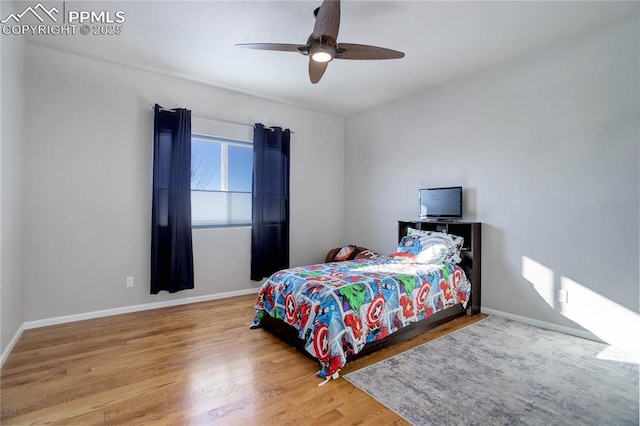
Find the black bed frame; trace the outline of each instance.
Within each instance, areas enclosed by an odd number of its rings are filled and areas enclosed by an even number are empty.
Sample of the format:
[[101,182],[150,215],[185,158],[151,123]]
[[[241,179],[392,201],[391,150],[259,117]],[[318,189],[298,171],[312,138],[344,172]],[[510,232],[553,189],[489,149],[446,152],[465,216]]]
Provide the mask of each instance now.
[[[467,315],[471,316],[480,313],[480,299],[481,289],[480,276],[481,244],[480,223],[463,222],[445,223],[421,221],[399,221],[399,240],[406,234],[406,230],[409,226],[419,229],[443,231],[454,234],[461,234],[465,237],[462,266],[471,282],[471,297],[466,310],[459,304],[435,313],[429,317],[409,325],[382,339],[366,344],[361,351],[348,357],[346,361],[351,361],[399,342],[410,339],[454,319]],[[299,338],[297,329],[283,321],[265,314],[259,327],[267,330],[314,361],[319,361],[304,349],[305,341]]]
[[[360,352],[347,357],[348,362],[403,341],[408,340],[438,326],[450,321],[456,318],[467,315],[467,311],[458,304],[442,311],[440,311],[427,318],[409,325],[382,339],[366,344]],[[273,318],[269,315],[265,315],[260,325],[260,327],[270,332],[287,344],[293,347],[314,361],[319,361],[304,349],[305,341],[299,338],[297,329],[284,321]]]

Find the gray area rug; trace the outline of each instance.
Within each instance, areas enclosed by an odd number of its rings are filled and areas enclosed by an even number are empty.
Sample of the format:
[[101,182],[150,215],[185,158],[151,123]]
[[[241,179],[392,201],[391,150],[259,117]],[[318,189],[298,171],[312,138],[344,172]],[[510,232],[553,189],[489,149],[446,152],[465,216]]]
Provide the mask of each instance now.
[[611,348],[607,345],[527,325],[492,315],[486,319],[413,349],[343,376],[347,380],[408,421],[416,425],[636,425],[639,420],[639,368],[636,354]]

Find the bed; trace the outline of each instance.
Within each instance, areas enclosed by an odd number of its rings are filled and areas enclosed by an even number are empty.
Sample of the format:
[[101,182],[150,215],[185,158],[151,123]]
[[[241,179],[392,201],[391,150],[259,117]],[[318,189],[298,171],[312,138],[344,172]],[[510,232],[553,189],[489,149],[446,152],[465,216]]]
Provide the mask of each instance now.
[[263,327],[271,330],[318,361],[322,367],[317,375],[322,378],[337,378],[339,372],[349,360],[396,337],[408,334],[436,321],[441,322],[464,314],[471,297],[471,285],[459,262],[464,239],[458,236],[409,228],[406,236],[401,239],[396,252],[390,255],[290,268],[276,272],[267,279],[259,291],[252,328]]

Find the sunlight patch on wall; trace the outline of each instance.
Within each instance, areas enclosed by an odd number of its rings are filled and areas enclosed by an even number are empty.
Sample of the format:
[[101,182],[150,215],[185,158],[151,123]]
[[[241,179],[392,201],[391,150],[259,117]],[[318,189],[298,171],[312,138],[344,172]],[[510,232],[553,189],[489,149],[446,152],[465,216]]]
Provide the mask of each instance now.
[[[629,353],[636,363],[640,352],[640,315],[603,296],[581,284],[565,276],[561,276],[559,287],[556,292],[554,281],[554,271],[542,264],[526,256],[522,256],[522,276],[531,283],[538,294],[550,307],[559,312],[564,316],[578,324],[603,341],[613,346],[629,349],[638,353],[629,352],[625,357],[629,360]],[[600,356],[604,359],[619,361],[618,356],[621,352],[603,351]]]
[[531,283],[537,292],[545,301],[549,306],[554,307],[555,296],[554,285],[554,273],[551,269],[536,261],[526,256],[522,256],[522,276]]
[[587,288],[581,284],[562,275],[561,280],[561,288],[568,292],[568,303],[560,305],[560,312],[566,317],[577,323],[607,343],[613,345],[640,351],[640,315]]

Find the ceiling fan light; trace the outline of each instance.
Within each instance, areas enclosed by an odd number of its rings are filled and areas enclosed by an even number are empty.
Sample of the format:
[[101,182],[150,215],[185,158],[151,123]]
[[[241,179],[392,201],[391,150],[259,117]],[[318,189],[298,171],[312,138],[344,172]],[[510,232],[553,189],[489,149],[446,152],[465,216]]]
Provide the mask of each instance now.
[[318,49],[311,56],[312,59],[316,62],[324,63],[327,62],[331,61],[333,59],[333,55],[327,51]]

